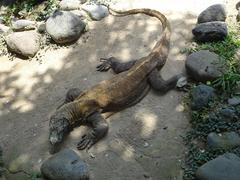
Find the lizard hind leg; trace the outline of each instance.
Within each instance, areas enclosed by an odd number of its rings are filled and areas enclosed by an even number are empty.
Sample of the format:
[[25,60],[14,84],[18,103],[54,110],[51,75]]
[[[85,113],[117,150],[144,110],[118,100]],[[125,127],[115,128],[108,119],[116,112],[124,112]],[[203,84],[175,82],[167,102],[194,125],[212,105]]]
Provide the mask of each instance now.
[[90,149],[92,146],[106,135],[108,131],[108,124],[104,118],[102,116],[100,112],[95,112],[87,118],[87,123],[90,123],[92,126],[92,130],[86,134],[82,136],[81,140],[80,141],[77,146],[78,149],[81,150],[86,149]]
[[100,64],[96,67],[97,71],[99,71],[104,72],[110,70],[108,69],[112,69],[116,74],[129,70],[136,62],[136,60],[134,60],[127,62],[120,62],[120,60],[114,57],[109,57],[111,58],[100,58],[100,60],[101,64]]
[[[171,78],[167,80],[164,80],[157,70],[158,69],[154,69],[149,75],[148,77],[148,81],[152,88],[157,91],[163,93],[165,93],[174,88],[177,87],[179,81],[180,84],[180,80],[183,80],[183,75],[176,75]],[[184,80],[186,80],[185,78]]]
[[63,105],[73,101],[83,92],[78,88],[72,88],[68,90],[66,94],[65,99],[63,103],[56,108],[58,109],[63,106]]

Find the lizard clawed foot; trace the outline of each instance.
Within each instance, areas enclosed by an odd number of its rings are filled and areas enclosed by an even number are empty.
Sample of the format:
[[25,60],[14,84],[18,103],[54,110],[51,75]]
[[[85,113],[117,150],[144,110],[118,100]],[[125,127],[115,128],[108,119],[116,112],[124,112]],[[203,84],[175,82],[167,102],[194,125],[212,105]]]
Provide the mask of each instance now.
[[102,72],[107,71],[111,68],[112,64],[111,58],[100,58],[100,60],[101,64],[100,64],[96,67],[97,71],[101,71]]
[[96,143],[96,139],[92,131],[91,133],[83,135],[81,140],[80,141],[77,145],[77,149],[80,150],[89,149]]

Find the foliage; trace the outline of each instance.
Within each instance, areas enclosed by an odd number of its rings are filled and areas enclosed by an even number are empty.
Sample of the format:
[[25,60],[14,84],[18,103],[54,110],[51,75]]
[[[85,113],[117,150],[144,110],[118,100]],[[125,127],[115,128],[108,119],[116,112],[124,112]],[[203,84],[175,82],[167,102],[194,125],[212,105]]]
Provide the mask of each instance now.
[[50,16],[50,14],[54,11],[52,10],[56,9],[57,5],[56,0],[49,0],[45,3],[45,7],[43,11],[41,11],[36,20],[40,21],[46,19],[46,17]]
[[197,44],[193,44],[193,46],[187,49],[182,50],[182,53],[189,53],[187,54],[201,50],[208,50],[212,52],[214,52],[220,56],[223,61],[221,61],[225,67],[225,70],[222,76],[210,83],[210,85],[224,93],[229,94],[233,93],[236,88],[239,87],[240,83],[240,61],[235,58],[236,51],[240,48],[240,27],[236,25],[235,27],[229,27],[230,30],[227,37],[222,41]]
[[41,173],[39,172],[35,172],[31,173],[29,176],[28,174],[27,180],[34,180],[38,178],[41,178]]
[[195,175],[196,171],[200,166],[209,161],[227,152],[231,152],[236,154],[240,156],[240,147],[236,148],[228,149],[218,149],[216,150],[210,149],[206,146],[206,142],[208,134],[212,132],[220,133],[228,131],[232,131],[239,132],[240,128],[240,123],[238,119],[240,118],[240,106],[236,107],[235,110],[238,118],[230,121],[226,121],[219,113],[220,109],[228,105],[224,105],[225,97],[231,97],[235,92],[236,88],[240,87],[240,62],[235,58],[236,51],[240,49],[240,27],[234,26],[236,27],[229,27],[230,31],[224,41],[206,43],[198,44],[193,44],[191,48],[185,49],[181,52],[189,54],[201,50],[208,50],[214,52],[220,56],[225,70],[222,76],[215,80],[211,82],[207,82],[207,84],[214,87],[217,91],[218,97],[208,108],[197,111],[191,111],[191,122],[192,128],[183,138],[185,143],[188,148],[188,152],[186,156],[185,163],[183,166],[184,172],[184,179],[188,180],[192,180],[196,179]]
[[[36,8],[39,4],[35,3],[38,2],[35,0],[27,0],[23,1],[23,0],[21,1],[17,1],[12,4],[6,8],[6,12],[4,13],[3,18],[4,23],[8,25],[11,23],[11,19],[14,17],[18,17],[17,18],[21,17],[21,12],[23,12],[27,14],[28,15],[32,13],[32,12],[38,8]],[[57,1],[55,0],[49,0],[42,3],[44,6],[43,10],[41,10],[37,13],[36,20],[42,20],[49,16],[51,12],[55,9],[57,5]],[[43,1],[38,1],[40,2],[42,2]]]
[[188,132],[184,138],[184,141],[188,148],[188,153],[185,160],[185,165],[183,166],[184,172],[184,178],[187,180],[195,180],[195,173],[198,168],[205,163],[227,152],[236,153],[234,154],[240,155],[240,147],[236,148],[228,149],[217,149],[215,150],[207,148],[205,144],[206,143],[207,135],[212,132],[221,133],[221,132],[232,131],[238,132],[240,129],[240,123],[238,120],[240,117],[240,108],[239,106],[235,109],[238,114],[238,118],[229,122],[230,121],[224,121],[218,114],[220,103],[215,103],[210,106],[210,108],[199,111],[192,111],[191,115],[191,119],[192,129]]

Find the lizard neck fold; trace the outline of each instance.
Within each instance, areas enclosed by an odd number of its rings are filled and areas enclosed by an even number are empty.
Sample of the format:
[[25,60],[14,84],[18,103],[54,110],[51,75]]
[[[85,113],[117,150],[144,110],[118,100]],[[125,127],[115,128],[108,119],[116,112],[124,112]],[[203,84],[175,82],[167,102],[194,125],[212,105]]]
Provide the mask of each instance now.
[[84,100],[79,100],[68,103],[61,107],[58,111],[60,113],[68,120],[71,125],[74,125],[77,121],[78,123],[80,122],[84,123],[85,122],[87,117],[93,113],[97,111],[99,111],[99,107],[97,103],[95,101],[91,100],[86,100],[82,99]]

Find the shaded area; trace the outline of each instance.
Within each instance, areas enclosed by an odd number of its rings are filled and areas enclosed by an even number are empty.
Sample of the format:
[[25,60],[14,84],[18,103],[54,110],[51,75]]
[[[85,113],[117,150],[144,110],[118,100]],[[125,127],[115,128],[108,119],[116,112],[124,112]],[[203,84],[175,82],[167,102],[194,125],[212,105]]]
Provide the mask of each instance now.
[[[42,58],[42,64],[36,61],[25,61],[17,59],[12,62],[5,57],[1,57],[0,95],[1,106],[0,117],[0,141],[4,151],[4,159],[8,167],[12,170],[24,169],[29,172],[38,169],[44,159],[49,158],[48,147],[48,118],[51,113],[63,100],[68,89],[75,87],[85,90],[100,81],[114,76],[110,73],[100,73],[95,70],[99,58],[104,57],[114,56],[125,61],[139,58],[148,54],[160,35],[161,24],[156,19],[141,15],[117,18],[110,16],[99,22],[91,22],[89,32],[85,33],[75,45],[53,51],[47,51]],[[163,96],[151,92],[137,105],[120,112],[108,119],[110,130],[107,137],[93,147],[90,155],[84,151],[79,152],[80,156],[89,164],[91,172],[91,179],[144,179],[148,177],[155,179],[169,179],[181,174],[180,169],[180,162],[184,154],[184,147],[180,137],[185,131],[188,125],[181,100],[182,93],[172,91]],[[178,51],[186,46],[185,42],[191,39],[191,30],[195,22],[195,17],[190,14],[172,14],[166,14],[171,22],[173,32],[169,59],[162,71],[163,75],[166,79],[183,70],[185,56]],[[79,127],[72,132],[64,143],[64,147],[69,147],[76,150],[76,145],[86,128]]]

